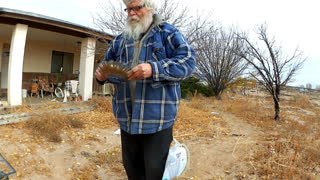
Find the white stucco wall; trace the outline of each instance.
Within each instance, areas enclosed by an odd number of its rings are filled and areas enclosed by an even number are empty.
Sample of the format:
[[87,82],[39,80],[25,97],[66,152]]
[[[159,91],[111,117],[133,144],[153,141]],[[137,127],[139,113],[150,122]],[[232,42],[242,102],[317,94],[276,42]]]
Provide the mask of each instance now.
[[24,63],[23,72],[37,72],[50,73],[51,69],[52,51],[58,51],[72,53],[74,54],[74,57],[73,72],[79,71],[80,58],[80,54],[77,50],[64,47],[61,47],[61,45],[54,44],[43,42],[27,41],[26,48]]
[[[74,54],[74,58],[73,71],[74,73],[80,70],[80,45],[76,49],[76,41],[81,41],[81,38],[71,36],[53,32],[33,28],[29,28],[28,31],[25,49],[23,72],[37,72],[50,73],[51,69],[51,65],[52,51],[58,51],[72,53]],[[15,26],[12,25],[0,24],[0,43],[10,44],[12,36],[13,31]],[[1,71],[1,58],[2,54],[0,57],[0,73]],[[0,47],[1,51],[4,49]]]

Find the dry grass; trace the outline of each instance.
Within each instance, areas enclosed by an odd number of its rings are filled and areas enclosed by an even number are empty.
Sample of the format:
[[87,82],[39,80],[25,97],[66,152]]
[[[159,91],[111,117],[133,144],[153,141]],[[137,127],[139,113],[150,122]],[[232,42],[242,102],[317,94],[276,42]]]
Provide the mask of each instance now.
[[53,142],[61,142],[62,140],[60,134],[62,130],[62,129],[71,127],[74,128],[82,128],[84,123],[80,120],[76,119],[71,115],[55,113],[45,113],[43,114],[34,115],[31,120],[30,120],[26,123],[25,124],[25,128],[29,129],[29,131],[32,135],[36,136],[45,137],[48,141]]
[[80,119],[75,119],[73,116],[70,120],[69,118],[69,123],[72,128],[84,128],[84,124],[83,121],[79,120]]
[[289,100],[287,104],[290,105],[305,109],[310,109],[312,106],[312,104],[310,100],[310,97],[306,95],[301,94],[297,94],[293,96],[291,100]]
[[22,106],[17,106],[10,108],[5,108],[4,111],[1,112],[1,114],[9,114],[28,112],[32,112],[32,110],[33,110],[31,106],[24,103],[25,104],[20,105]]
[[[233,97],[224,96],[221,101],[212,98],[206,98],[199,96],[192,98],[192,101],[182,101],[179,112],[178,119],[175,126],[175,135],[178,139],[185,138],[199,138],[206,139],[215,137],[218,133],[226,133],[230,132],[222,115],[210,113],[216,111],[231,113],[252,125],[262,130],[263,135],[259,136],[257,144],[252,144],[248,150],[248,156],[240,160],[247,165],[247,172],[238,172],[239,176],[234,177],[240,179],[247,179],[244,177],[257,177],[260,179],[315,179],[320,176],[320,109],[314,107],[308,96],[300,95],[296,95],[292,99],[281,102],[281,107],[295,107],[293,108],[282,108],[281,113],[281,121],[277,122],[273,120],[274,113],[272,100],[270,98],[248,97],[239,96]],[[48,113],[40,115],[35,115],[33,119],[23,124],[32,135],[45,138],[49,141],[54,142],[61,142],[61,136],[62,131],[68,131],[72,128],[82,128],[91,129],[116,127],[117,123],[112,113],[111,101],[111,97],[95,97],[89,103],[95,105],[96,109],[92,111],[73,115],[55,114]],[[72,179],[98,179],[97,175],[99,171],[106,171],[120,177],[125,176],[121,160],[121,152],[120,147],[116,147],[108,151],[102,152],[92,155],[84,167],[72,167]],[[98,138],[94,136],[87,136],[86,140],[99,142]],[[48,110],[51,106],[53,110],[60,105],[51,104],[47,106]],[[31,111],[27,105],[24,109]],[[14,155],[20,160],[24,158]],[[303,113],[305,110],[313,113]],[[14,125],[15,128],[22,125]],[[29,165],[25,163],[24,167]],[[291,117],[295,117],[298,121]]]
[[124,169],[122,164],[121,153],[121,149],[120,147],[116,147],[107,152],[101,153],[100,153],[93,158],[94,163],[99,166],[109,165],[108,166],[109,170],[116,174],[120,175],[124,175]]
[[[116,122],[112,114],[111,100],[107,97],[96,97],[88,104],[93,104],[97,108],[93,111],[90,111],[82,113],[69,115],[60,113],[54,110],[58,108],[66,107],[70,107],[70,105],[65,105],[61,103],[48,101],[43,102],[40,106],[30,106],[25,104],[21,106],[17,107],[9,108],[6,113],[16,113],[29,112],[32,117],[33,118],[24,123],[12,125],[13,126],[19,126],[22,124],[23,127],[27,128],[32,135],[40,137],[45,137],[48,141],[53,142],[61,142],[62,140],[60,134],[63,129],[68,128],[86,128],[84,122],[88,122],[90,124],[88,126],[92,128],[105,128],[115,126]],[[49,112],[47,113],[40,113],[42,112]],[[41,112],[39,113],[33,113],[35,112]]]
[[88,103],[95,105],[96,108],[95,111],[112,112],[112,106],[111,97],[105,96],[94,96],[90,102]]
[[10,108],[6,108],[5,111],[2,111],[1,114],[11,114],[27,112],[40,111],[44,111],[52,109],[52,110],[55,109],[63,107],[63,104],[58,102],[53,102],[49,100],[45,101],[43,101],[41,105],[30,105],[25,102],[20,106],[15,106]]
[[234,114],[239,117],[240,117],[245,120],[251,124],[255,126],[266,128],[270,128],[272,129],[275,125],[276,127],[276,122],[274,120],[274,114],[273,105],[270,99],[265,99],[263,98],[259,99],[247,97],[238,97],[234,98],[226,97],[220,102],[220,108],[222,108],[225,112],[229,112]]
[[[218,133],[228,133],[229,129],[227,128],[222,116],[211,114],[212,111],[218,110],[231,113],[255,126],[260,127],[264,132],[266,136],[261,137],[259,143],[250,149],[250,156],[244,158],[248,165],[248,170],[247,174],[240,173],[239,178],[254,176],[260,179],[314,179],[320,172],[318,172],[320,163],[319,153],[320,145],[319,116],[305,115],[299,115],[300,119],[308,124],[308,126],[304,125],[292,120],[288,116],[290,115],[284,109],[281,115],[283,120],[279,122],[273,121],[274,112],[272,99],[268,98],[239,97],[233,98],[225,96],[221,102],[213,98],[206,98],[198,96],[192,98],[192,101],[182,101],[180,107],[178,118],[175,127],[175,138],[202,138],[206,139],[215,137]],[[107,164],[112,168],[109,170],[115,174],[124,172],[121,162],[120,150],[101,153],[94,158],[94,162],[100,166]],[[301,107],[308,108],[305,110],[312,110],[316,114],[320,114],[313,109],[307,109],[311,107],[308,98],[301,96],[285,103],[285,106]],[[92,100],[98,107],[99,111],[95,111],[95,113],[106,109],[111,112],[111,102],[110,98],[102,98]]]
[[226,125],[220,115],[215,115],[211,113],[215,107],[212,105],[215,100],[214,98],[206,98],[199,96],[193,98],[192,101],[182,101],[180,107],[178,115],[178,119],[174,128],[176,133],[175,138],[196,137],[203,137],[210,138],[214,137],[218,134],[230,132],[224,125]]
[[0,171],[1,171],[6,174],[7,174],[11,172],[12,172],[10,168],[2,161],[0,161]]
[[73,173],[72,174],[71,180],[84,180],[99,179],[99,177],[96,173],[97,171],[97,167],[93,166],[89,167],[90,166],[87,166],[83,168],[78,169],[80,168],[73,167],[72,169],[74,169]]
[[320,146],[311,142],[305,142],[305,137],[298,136],[291,134],[286,136],[282,135],[276,136],[271,136],[269,140],[262,143],[255,151],[255,155],[249,158],[252,163],[255,169],[251,169],[253,173],[257,175],[262,179],[316,179],[316,175],[319,175],[319,171],[320,157],[319,152]]
[[122,164],[121,155],[121,151],[120,147],[116,147],[106,152],[98,153],[95,155],[89,158],[90,160],[88,164],[84,167],[83,168],[79,168],[73,167],[72,169],[74,170],[72,175],[74,180],[79,179],[83,180],[96,179],[100,179],[97,175],[97,171],[101,168],[103,168],[103,171],[111,172],[117,176],[125,176],[125,171]]
[[92,100],[88,102],[90,105],[94,105],[95,107],[94,111],[87,112],[79,114],[75,114],[74,117],[84,119],[87,123],[88,127],[93,128],[108,128],[113,127],[118,125],[118,124],[113,114],[112,110],[112,106],[111,97],[101,96],[94,96]]
[[[316,179],[316,177],[320,175],[320,144],[319,140],[320,136],[319,116],[320,112],[313,108],[308,97],[304,96],[296,96],[293,100],[283,103],[287,106],[300,107],[290,111],[297,111],[299,112],[288,112],[284,109],[282,109],[280,122],[276,122],[273,118],[274,111],[272,101],[269,99],[243,98],[238,98],[234,99],[228,98],[222,101],[221,103],[225,111],[231,112],[237,116],[250,123],[261,128],[265,134],[260,140],[258,146],[254,146],[252,149],[253,156],[249,156],[245,159],[248,163],[248,167],[251,167],[248,173],[250,175],[254,175],[260,179]],[[305,111],[315,112],[313,114],[306,114],[300,113],[301,109]],[[300,120],[300,123],[290,118],[292,117],[292,113],[294,113],[294,117]]]

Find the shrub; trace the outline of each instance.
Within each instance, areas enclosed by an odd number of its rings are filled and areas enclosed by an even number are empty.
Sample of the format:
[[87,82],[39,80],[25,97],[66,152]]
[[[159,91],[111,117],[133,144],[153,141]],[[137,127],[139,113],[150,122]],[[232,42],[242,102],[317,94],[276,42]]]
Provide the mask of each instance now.
[[210,90],[210,87],[200,82],[200,80],[194,77],[192,77],[188,79],[183,81],[181,84],[181,94],[182,98],[185,98],[189,96],[189,95],[194,96],[195,94],[199,94],[203,95],[207,97],[213,96],[213,92],[211,88]]

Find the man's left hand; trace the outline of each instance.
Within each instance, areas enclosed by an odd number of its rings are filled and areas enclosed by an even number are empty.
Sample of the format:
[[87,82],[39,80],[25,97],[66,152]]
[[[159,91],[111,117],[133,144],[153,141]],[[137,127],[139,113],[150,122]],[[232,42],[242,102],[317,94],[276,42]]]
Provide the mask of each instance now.
[[144,79],[148,78],[152,76],[152,68],[150,64],[146,63],[142,64],[140,64],[133,68],[128,74],[128,80],[133,80]]

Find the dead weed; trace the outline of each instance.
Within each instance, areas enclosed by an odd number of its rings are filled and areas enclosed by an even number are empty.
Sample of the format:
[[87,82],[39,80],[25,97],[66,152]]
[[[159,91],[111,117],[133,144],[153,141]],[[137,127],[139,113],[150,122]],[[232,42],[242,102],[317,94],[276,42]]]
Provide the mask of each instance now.
[[38,114],[33,116],[32,119],[25,123],[25,128],[27,128],[31,134],[35,136],[39,136],[47,138],[48,141],[53,142],[61,142],[62,140],[60,134],[62,130],[63,129],[72,127],[73,128],[82,128],[83,126],[83,122],[77,119],[76,119],[71,115],[64,114],[58,113],[46,113],[42,114]]
[[293,95],[292,99],[288,101],[288,104],[297,107],[304,109],[310,109],[312,107],[312,103],[309,96],[301,94],[298,94],[294,96]]
[[74,180],[83,179],[83,180],[92,179],[99,179],[97,171],[101,168],[106,169],[107,172],[110,173],[114,174],[118,176],[125,176],[125,172],[122,164],[121,155],[121,149],[120,147],[116,147],[106,152],[98,153],[90,158],[90,162],[86,166],[82,168],[72,167],[73,171],[72,175]]
[[[261,127],[266,135],[262,137],[257,147],[251,149],[253,156],[247,156],[248,167],[251,167],[248,174],[255,175],[261,179],[314,179],[320,175],[320,147],[318,139],[320,134],[319,119],[318,111],[315,115],[306,115],[299,113],[295,113],[295,117],[302,121],[300,122],[288,118],[289,114],[285,112],[281,113],[281,121],[277,121],[273,120],[273,115],[274,111],[272,107],[272,102],[269,100],[265,100],[253,98],[247,98],[231,99],[222,100],[221,104],[225,110],[232,113],[246,121],[256,126]],[[299,100],[290,102],[291,106],[303,108],[309,111],[314,111],[311,106],[307,97],[299,97]]]
[[112,101],[111,97],[107,96],[93,96],[92,100],[88,103],[95,105],[96,107],[96,111],[111,112],[112,112],[112,104],[111,100]]
[[207,137],[211,138],[220,133],[226,133],[230,131],[227,128],[222,126],[224,124],[222,119],[220,115],[211,113],[214,111],[213,101],[217,101],[213,98],[195,97],[190,101],[182,101],[180,107],[178,115],[178,119],[175,126],[175,130],[177,133],[176,137],[180,138],[181,137]]

